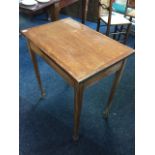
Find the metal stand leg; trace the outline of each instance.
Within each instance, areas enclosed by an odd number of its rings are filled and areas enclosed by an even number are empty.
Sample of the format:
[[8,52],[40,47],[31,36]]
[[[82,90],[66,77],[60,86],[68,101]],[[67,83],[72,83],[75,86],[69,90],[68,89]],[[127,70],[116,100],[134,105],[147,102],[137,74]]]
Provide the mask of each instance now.
[[121,70],[118,70],[115,74],[115,78],[113,82],[112,88],[110,94],[110,96],[109,96],[107,104],[103,113],[105,118],[108,118],[110,109],[112,105],[112,100],[116,91],[116,89],[119,83],[124,69],[126,62],[126,60],[124,60],[120,69]]
[[73,140],[76,141],[78,140],[79,136],[79,131],[80,117],[82,104],[83,92],[83,86],[79,84],[75,89],[74,92],[75,93],[74,100],[74,125],[73,136]]

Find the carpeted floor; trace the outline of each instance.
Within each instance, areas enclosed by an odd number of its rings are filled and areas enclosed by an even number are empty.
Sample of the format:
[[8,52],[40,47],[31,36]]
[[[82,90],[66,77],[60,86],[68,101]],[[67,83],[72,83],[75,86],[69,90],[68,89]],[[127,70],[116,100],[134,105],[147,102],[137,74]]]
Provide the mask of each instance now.
[[[113,78],[113,75],[110,76],[102,80],[96,84],[86,89],[84,96],[80,128],[80,138],[77,144],[72,141],[73,115],[73,88],[67,84],[64,80],[41,59],[38,56],[39,65],[41,76],[46,93],[46,97],[41,100],[39,90],[30,58],[25,38],[20,35],[19,49],[20,55],[19,59],[20,65],[20,109],[20,155],[134,155],[135,150],[134,142],[135,138],[134,133],[135,124],[134,105],[134,64],[134,56],[131,56],[128,60],[122,79],[114,99],[110,115],[109,120],[105,121],[102,114],[111,86]],[[33,19],[30,20],[27,16],[20,15],[20,29],[22,29],[46,23],[45,16],[37,16]],[[130,36],[128,43],[129,46],[134,47],[134,37]],[[86,24],[90,27],[94,29],[96,28],[96,23],[87,22]],[[66,18],[62,14],[61,18]]]

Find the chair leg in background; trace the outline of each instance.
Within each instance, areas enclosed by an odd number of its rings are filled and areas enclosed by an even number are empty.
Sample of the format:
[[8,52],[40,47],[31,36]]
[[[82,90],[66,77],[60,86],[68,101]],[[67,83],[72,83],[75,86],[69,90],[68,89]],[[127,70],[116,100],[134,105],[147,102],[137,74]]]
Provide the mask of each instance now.
[[[122,32],[123,30],[123,26],[122,24],[119,31]],[[119,33],[117,41],[118,40],[119,41],[121,37],[121,33],[120,35]]]
[[127,27],[126,33],[124,41],[124,45],[125,43],[126,45],[128,38],[131,28],[132,24],[129,24]]
[[100,29],[100,19],[98,19],[97,24],[97,29],[96,29],[99,33]]
[[[116,33],[118,28],[117,24],[115,27],[114,33]],[[116,39],[116,34],[114,34],[113,37],[113,39]]]
[[107,25],[106,35],[109,36],[110,32],[110,25]]

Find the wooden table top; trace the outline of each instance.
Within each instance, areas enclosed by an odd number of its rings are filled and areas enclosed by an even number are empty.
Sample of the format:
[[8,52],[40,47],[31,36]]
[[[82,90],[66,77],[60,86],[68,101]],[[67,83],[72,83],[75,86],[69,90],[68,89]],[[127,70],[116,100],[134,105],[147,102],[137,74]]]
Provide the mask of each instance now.
[[72,77],[79,82],[80,82],[107,68],[125,58],[132,54],[134,51],[130,48],[104,35],[95,31],[92,29],[70,18],[65,19],[61,20],[47,24],[27,29],[22,32],[29,40],[46,54],[51,60],[55,62]]

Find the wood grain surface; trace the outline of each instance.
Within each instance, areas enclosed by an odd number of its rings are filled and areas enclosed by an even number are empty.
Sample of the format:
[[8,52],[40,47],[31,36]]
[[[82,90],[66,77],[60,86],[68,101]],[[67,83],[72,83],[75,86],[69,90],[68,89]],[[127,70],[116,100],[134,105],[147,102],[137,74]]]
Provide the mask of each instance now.
[[35,27],[25,30],[22,32],[29,40],[46,54],[50,59],[55,61],[58,64],[70,75],[77,81],[82,81],[89,77],[106,68],[114,64],[127,57],[133,53],[133,49],[130,48],[109,38],[104,35],[99,33],[80,23],[70,18],[67,18],[62,20],[47,24]]

